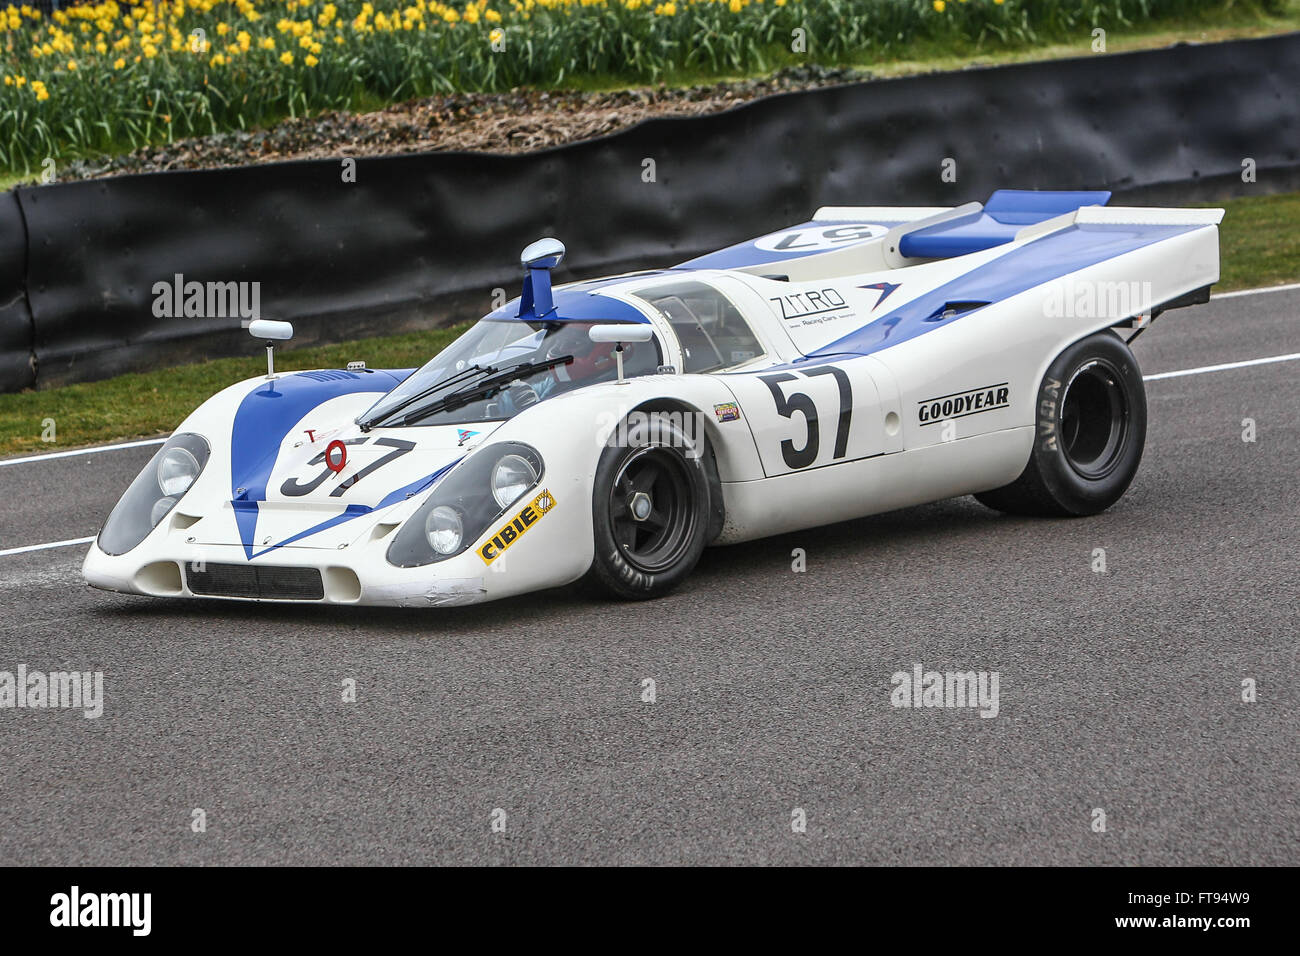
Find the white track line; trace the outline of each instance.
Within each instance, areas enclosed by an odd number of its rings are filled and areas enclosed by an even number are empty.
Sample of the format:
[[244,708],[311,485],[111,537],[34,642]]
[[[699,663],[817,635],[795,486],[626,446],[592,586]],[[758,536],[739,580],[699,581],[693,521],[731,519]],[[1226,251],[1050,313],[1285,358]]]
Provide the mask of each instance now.
[[0,467],[19,464],[106,452],[163,444],[167,438],[158,438],[117,444],[91,447],[19,458],[0,460]]
[[1225,292],[1212,294],[1211,300],[1226,298],[1238,297],[1294,290],[1300,289],[1300,283],[1293,283],[1283,285]]
[[1300,360],[1300,353],[1287,354],[1203,367],[1160,373],[1144,376],[1144,381],[1150,381],[1222,371],[1274,363]]
[[73,539],[56,542],[26,546],[4,550],[0,550],[0,557],[85,544],[94,542],[95,536]]

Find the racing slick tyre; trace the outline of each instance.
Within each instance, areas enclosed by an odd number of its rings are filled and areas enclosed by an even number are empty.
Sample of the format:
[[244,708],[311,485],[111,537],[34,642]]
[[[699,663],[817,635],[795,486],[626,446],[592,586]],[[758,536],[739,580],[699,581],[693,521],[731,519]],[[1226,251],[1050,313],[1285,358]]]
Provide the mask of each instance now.
[[1035,440],[1029,461],[1021,475],[1011,484],[975,495],[976,499],[990,508],[1012,514],[1048,516],[1081,516],[1101,513],[1124,494],[1139,467],[1145,440],[1147,410],[1143,382],[1136,360],[1126,344],[1114,332],[1105,331],[1076,342],[1061,353],[1048,368],[1037,394]]
[[652,414],[627,419],[600,457],[595,476],[593,495],[594,557],[588,578],[603,591],[628,601],[661,597],[682,582],[698,563],[710,531],[711,487],[709,464],[713,459],[705,436],[693,441],[669,417]]

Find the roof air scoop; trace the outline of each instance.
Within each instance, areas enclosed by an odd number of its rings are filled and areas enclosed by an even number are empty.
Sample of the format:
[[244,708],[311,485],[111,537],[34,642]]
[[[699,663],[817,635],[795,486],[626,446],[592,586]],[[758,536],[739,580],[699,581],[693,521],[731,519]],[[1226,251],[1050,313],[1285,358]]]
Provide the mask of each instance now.
[[522,316],[530,312],[540,318],[554,310],[550,271],[561,263],[566,251],[562,242],[554,238],[542,238],[528,245],[521,254],[521,263],[526,269],[518,316]]

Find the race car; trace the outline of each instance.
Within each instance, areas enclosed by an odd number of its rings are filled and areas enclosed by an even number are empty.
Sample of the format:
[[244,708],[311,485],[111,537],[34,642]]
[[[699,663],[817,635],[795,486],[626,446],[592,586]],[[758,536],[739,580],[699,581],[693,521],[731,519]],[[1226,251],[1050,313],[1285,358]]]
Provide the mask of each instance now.
[[[84,560],[84,579],[97,588],[155,596],[410,606],[450,606],[505,598],[589,578],[618,599],[656,598],[684,582],[708,545],[728,545],[965,494],[1012,515],[1084,516],[1105,510],[1125,494],[1142,456],[1147,417],[1142,378],[1128,344],[1164,311],[1205,301],[1219,276],[1218,226],[1223,210],[1109,207],[1110,193],[1001,190],[987,201],[949,208],[825,207],[807,222],[671,267],[552,287],[551,275],[565,254],[561,242],[544,238],[524,249],[522,295],[487,315],[418,370],[326,369],[255,377],[221,391],[187,417],[121,497]],[[258,321],[249,330],[272,345],[292,332],[286,323]]]

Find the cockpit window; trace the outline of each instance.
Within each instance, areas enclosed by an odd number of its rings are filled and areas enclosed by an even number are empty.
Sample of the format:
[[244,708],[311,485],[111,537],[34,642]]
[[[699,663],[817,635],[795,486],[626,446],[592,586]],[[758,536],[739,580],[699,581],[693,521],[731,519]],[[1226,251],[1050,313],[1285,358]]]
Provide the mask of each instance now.
[[683,373],[715,372],[746,363],[764,354],[764,349],[740,312],[731,301],[715,288],[702,282],[685,281],[668,285],[659,285],[635,294],[655,307],[672,326],[677,336],[683,352]]
[[[507,419],[541,400],[588,385],[616,380],[615,343],[595,343],[588,337],[592,326],[605,323],[590,321],[531,321],[485,318],[381,399],[357,421],[423,425],[454,424]],[[624,345],[624,376],[654,375],[663,359],[656,340]],[[521,372],[498,387],[483,390],[480,384],[517,367]],[[566,364],[551,365],[552,359],[572,357]],[[447,402],[459,392],[466,400]]]

